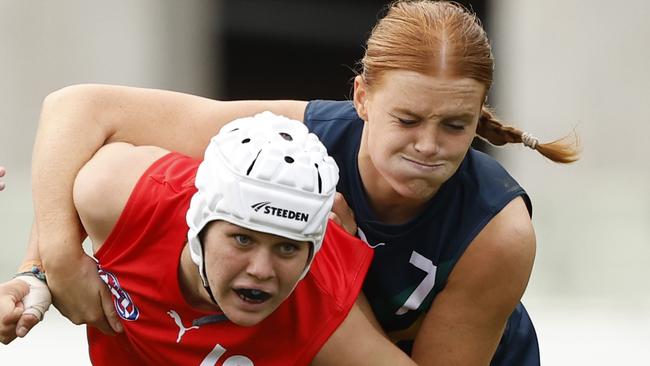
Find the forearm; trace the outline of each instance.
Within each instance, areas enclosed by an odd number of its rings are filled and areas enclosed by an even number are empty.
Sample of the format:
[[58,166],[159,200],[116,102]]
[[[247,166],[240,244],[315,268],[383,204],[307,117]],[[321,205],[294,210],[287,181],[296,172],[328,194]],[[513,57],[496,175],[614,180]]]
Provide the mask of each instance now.
[[35,221],[32,224],[31,232],[26,250],[22,263],[19,267],[17,272],[22,272],[30,270],[33,265],[41,264],[41,259],[38,248],[38,236],[37,229]]
[[44,102],[32,157],[32,185],[36,226],[40,235],[38,242],[38,252],[47,271],[53,275],[69,270],[69,260],[83,256],[81,226],[73,202],[73,187],[75,178],[79,170],[103,144],[109,134],[94,118],[92,101],[75,100],[70,90],[64,90],[49,95]]

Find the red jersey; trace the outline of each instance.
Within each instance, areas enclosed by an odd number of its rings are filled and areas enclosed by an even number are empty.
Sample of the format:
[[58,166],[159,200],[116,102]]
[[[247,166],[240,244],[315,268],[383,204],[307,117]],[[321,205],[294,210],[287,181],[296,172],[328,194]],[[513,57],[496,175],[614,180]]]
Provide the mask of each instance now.
[[348,314],[359,292],[372,258],[372,250],[335,224],[329,223],[322,248],[315,259],[308,274],[297,286],[292,294],[266,319],[252,327],[238,326],[227,320],[216,322],[202,322],[215,314],[193,308],[182,296],[178,278],[181,251],[186,244],[188,228],[185,219],[191,197],[195,193],[194,178],[200,162],[176,153],[170,153],[157,161],[144,173],[135,187],[115,227],[103,246],[96,254],[100,267],[100,277],[108,284],[113,296],[115,306],[124,327],[124,333],[110,337],[91,327],[87,328],[91,362],[97,365],[307,365]]

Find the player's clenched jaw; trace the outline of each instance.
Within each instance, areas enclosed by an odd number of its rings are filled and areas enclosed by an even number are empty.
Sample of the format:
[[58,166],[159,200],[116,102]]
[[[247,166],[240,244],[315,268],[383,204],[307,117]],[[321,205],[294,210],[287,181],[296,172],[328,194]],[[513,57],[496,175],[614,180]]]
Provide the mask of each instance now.
[[[217,303],[229,320],[239,325],[250,326],[257,324],[269,315],[289,296],[300,279],[310,254],[310,244],[251,230],[223,221],[215,221],[207,225],[202,236],[205,253],[205,267],[210,288]],[[209,295],[205,294],[207,300],[211,302]]]

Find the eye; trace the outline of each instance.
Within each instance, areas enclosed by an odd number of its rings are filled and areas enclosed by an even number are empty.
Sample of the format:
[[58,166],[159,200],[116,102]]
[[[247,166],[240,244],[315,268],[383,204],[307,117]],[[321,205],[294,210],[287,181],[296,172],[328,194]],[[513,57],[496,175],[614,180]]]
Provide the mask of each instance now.
[[295,244],[291,243],[282,243],[277,248],[280,255],[285,256],[291,256],[297,253],[301,250],[301,247]]
[[400,124],[408,126],[416,124],[419,121],[415,120],[402,118],[397,118]]
[[246,247],[250,245],[251,245],[252,241],[250,237],[245,235],[239,234],[234,234],[233,237],[235,241],[239,246]]
[[447,127],[451,128],[452,130],[461,131],[465,129],[465,124],[457,123],[451,122],[453,123],[447,123]]
[[453,121],[451,122],[447,122],[445,125],[449,128],[455,131],[462,131],[465,129],[466,125],[465,123],[457,121]]

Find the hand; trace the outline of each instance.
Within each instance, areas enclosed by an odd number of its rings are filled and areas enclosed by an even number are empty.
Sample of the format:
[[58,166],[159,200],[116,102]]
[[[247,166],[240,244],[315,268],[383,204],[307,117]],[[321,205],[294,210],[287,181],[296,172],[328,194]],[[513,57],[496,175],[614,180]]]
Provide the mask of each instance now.
[[46,311],[48,310],[52,300],[50,291],[45,282],[32,276],[22,275],[15,278],[28,284],[29,288],[29,292],[23,299],[24,310],[22,315],[18,322],[16,329],[16,334],[20,337],[24,337],[32,327],[42,320]]
[[[24,298],[29,294],[30,288],[27,283],[19,279],[14,279],[0,284],[0,342],[7,345],[17,337],[17,329],[19,321],[23,318],[23,312],[25,308],[23,302]],[[29,318],[35,318],[31,315],[25,315]],[[37,321],[29,327],[37,323]]]
[[94,259],[85,254],[74,263],[67,263],[65,267],[65,274],[63,269],[54,272],[47,269],[48,283],[54,299],[54,304],[62,314],[75,324],[87,324],[97,328],[105,334],[112,335],[124,331],[115,311],[112,298],[106,284],[98,277],[97,264]]
[[337,192],[335,195],[335,197],[332,209],[329,214],[329,218],[345,229],[348,233],[352,235],[356,235],[357,231],[357,225],[354,218],[354,214],[341,193]]
[[[0,167],[0,178],[4,176],[6,172],[5,168],[1,166]],[[0,181],[0,191],[2,191],[5,187],[5,183],[2,181]]]

